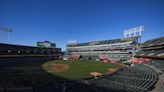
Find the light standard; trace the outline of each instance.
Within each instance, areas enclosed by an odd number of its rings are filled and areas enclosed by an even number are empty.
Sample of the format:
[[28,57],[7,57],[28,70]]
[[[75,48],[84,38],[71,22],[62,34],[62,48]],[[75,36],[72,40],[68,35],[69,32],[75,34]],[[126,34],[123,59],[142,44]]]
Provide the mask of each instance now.
[[[9,43],[10,39],[10,34],[12,31],[12,29],[6,28],[0,28],[0,31],[3,32],[7,32],[7,43]],[[0,37],[1,35],[1,40],[3,40],[2,34],[3,36],[2,32],[1,34]]]

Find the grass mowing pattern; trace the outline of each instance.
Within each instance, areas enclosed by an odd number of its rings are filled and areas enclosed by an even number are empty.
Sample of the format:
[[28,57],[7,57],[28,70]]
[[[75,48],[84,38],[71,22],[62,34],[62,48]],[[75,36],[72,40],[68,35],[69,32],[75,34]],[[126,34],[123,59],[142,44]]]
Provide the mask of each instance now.
[[[110,68],[113,69],[117,69],[122,68],[122,66],[117,64],[106,63],[102,62],[90,61],[65,61],[59,60],[61,61],[57,60],[59,61],[51,61],[47,62],[43,65],[44,67],[42,67],[46,70],[44,71],[47,71],[52,67],[51,64],[62,64],[69,65],[69,69],[65,71],[61,72],[49,72],[52,74],[56,76],[62,77],[62,78],[70,80],[76,80],[78,79],[92,77],[89,74],[89,73],[94,72],[98,72],[104,74],[105,74],[109,71],[106,69]],[[46,66],[44,66],[45,65],[46,63]]]

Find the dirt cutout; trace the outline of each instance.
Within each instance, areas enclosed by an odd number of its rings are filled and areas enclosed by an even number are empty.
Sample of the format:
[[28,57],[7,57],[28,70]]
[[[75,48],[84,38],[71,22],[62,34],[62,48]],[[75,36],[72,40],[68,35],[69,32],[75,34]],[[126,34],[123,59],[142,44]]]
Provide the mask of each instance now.
[[96,72],[91,72],[90,75],[94,77],[102,76],[102,73]]
[[48,72],[63,72],[69,69],[69,65],[61,64],[53,64],[51,65],[52,67],[48,69]]

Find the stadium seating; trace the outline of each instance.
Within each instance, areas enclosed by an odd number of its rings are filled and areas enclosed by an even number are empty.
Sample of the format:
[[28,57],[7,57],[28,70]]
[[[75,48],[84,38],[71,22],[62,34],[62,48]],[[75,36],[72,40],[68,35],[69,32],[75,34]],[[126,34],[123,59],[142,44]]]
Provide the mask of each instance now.
[[136,57],[143,57],[158,58],[164,58],[164,37],[159,37],[161,38],[157,38],[155,39],[149,40],[145,42],[141,45],[141,50],[140,51],[136,53]]
[[139,56],[143,56],[152,57],[160,57],[164,56],[164,50],[162,48],[161,50],[159,49],[155,50],[148,50],[140,51],[136,54]]
[[4,44],[0,43],[0,55],[1,55],[0,57],[9,57],[20,56],[18,57],[23,56],[44,56],[48,57],[52,59],[59,59],[61,55],[61,48],[44,48],[38,47],[26,46],[16,45],[8,44]]
[[[120,59],[126,60],[130,59],[129,58],[130,56],[129,54],[131,53],[134,48],[135,50],[135,46],[137,46],[138,42],[139,36],[134,37],[124,38],[114,39],[108,40],[96,41],[81,43],[73,44],[71,43],[67,45],[67,55],[79,55],[85,57],[90,57],[87,59],[93,59],[93,55],[94,56],[96,61],[96,57],[98,57],[100,55],[106,55],[107,58],[108,56],[108,60],[112,60],[117,59],[117,61],[122,60]],[[129,56],[128,58],[127,56],[128,56]]]
[[7,87],[6,92],[33,92],[32,87],[24,87],[20,88],[8,88]]
[[[158,75],[152,70],[149,68],[142,65],[135,65],[137,66],[126,68],[127,69],[123,69],[115,74],[111,76],[105,76],[101,78],[99,78],[96,80],[89,80],[90,85],[95,86],[95,88],[98,87],[97,91],[98,90],[101,90],[103,92],[110,92],[108,91],[117,92],[144,92],[153,88],[154,84],[156,83],[158,79]],[[101,89],[98,88],[103,88]],[[105,88],[107,89],[104,89]]]
[[[79,43],[75,45],[72,46],[84,46],[97,45],[110,44],[123,43],[123,42],[134,41],[138,39],[138,37],[131,37],[129,38],[115,39],[110,40],[96,41],[83,43]],[[67,46],[69,47],[70,46],[71,48],[72,44],[68,44]]]
[[149,47],[153,46],[164,45],[164,37],[159,37],[161,38],[157,38],[155,39],[149,40],[142,44],[142,47]]
[[154,60],[147,61],[143,63],[148,64],[155,67],[159,69],[163,72],[164,72],[164,61],[162,60],[156,59],[152,59]]
[[158,90],[155,89],[151,92],[164,92],[164,80],[163,82],[164,78],[164,63],[163,59],[154,59],[150,60],[143,63],[147,65],[150,67],[154,68],[155,66],[155,70],[159,75],[159,80],[156,85],[156,86]]

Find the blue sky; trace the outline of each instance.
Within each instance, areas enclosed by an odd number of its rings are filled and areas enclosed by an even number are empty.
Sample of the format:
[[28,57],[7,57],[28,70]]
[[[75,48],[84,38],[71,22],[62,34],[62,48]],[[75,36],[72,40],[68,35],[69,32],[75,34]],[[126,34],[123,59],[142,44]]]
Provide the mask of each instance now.
[[[123,37],[123,30],[131,28],[142,25],[144,25],[145,29],[142,34],[142,41],[146,41],[146,40],[159,37],[164,36],[164,0],[0,0],[0,27],[7,27],[12,29],[13,31],[10,36],[10,40],[9,42],[13,44],[17,44],[35,46],[37,41],[42,41],[46,40],[57,43],[57,47],[61,47],[64,51],[67,41],[72,40],[77,40],[77,42],[83,42],[99,40],[104,40],[118,38]],[[5,33],[1,33],[1,37],[3,35],[1,42],[6,42]]]

